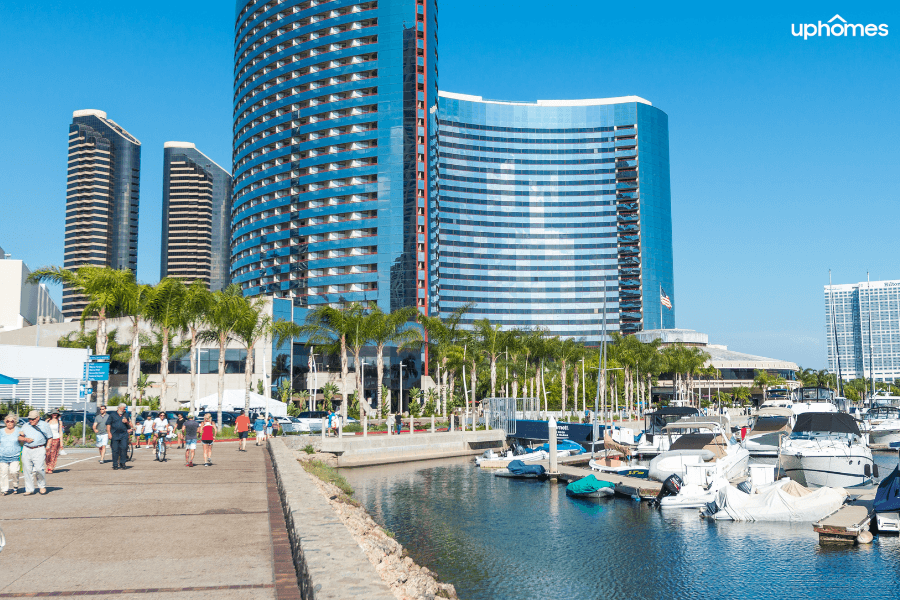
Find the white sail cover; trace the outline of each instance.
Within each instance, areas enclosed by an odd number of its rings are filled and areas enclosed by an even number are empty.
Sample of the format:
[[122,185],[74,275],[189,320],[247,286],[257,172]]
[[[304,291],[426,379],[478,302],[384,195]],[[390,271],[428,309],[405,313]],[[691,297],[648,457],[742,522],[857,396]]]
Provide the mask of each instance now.
[[739,521],[813,522],[826,517],[842,505],[847,495],[845,489],[824,487],[814,490],[810,490],[792,481],[783,480],[760,488],[756,493],[747,494],[728,484],[719,491],[716,501],[719,510],[712,516],[716,519],[728,519]]

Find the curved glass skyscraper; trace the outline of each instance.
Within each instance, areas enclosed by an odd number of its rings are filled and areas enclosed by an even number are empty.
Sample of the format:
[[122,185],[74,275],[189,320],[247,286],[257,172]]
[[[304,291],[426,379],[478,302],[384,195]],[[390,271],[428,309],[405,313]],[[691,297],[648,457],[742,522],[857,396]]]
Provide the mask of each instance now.
[[238,0],[235,36],[232,244],[232,281],[241,285],[246,295],[266,294],[293,299],[296,306],[353,301],[376,303],[386,311],[411,304],[427,310],[429,282],[426,225],[428,221],[430,110],[437,98],[437,0]]
[[533,103],[486,101],[479,97],[440,92],[438,110],[438,192],[432,212],[432,312],[445,316],[466,303],[476,303],[463,319],[465,324],[485,317],[508,328],[542,326],[559,336],[598,340],[605,319],[607,330],[625,333],[674,326],[674,312],[660,301],[663,295],[674,303],[667,115],[642,98],[630,97],[595,100],[540,101]]

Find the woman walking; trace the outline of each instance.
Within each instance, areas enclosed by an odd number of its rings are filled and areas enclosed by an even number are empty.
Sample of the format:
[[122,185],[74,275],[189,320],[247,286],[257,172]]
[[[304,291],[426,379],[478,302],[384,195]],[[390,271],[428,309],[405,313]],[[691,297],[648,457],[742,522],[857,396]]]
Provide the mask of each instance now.
[[53,473],[58,459],[62,441],[63,429],[63,425],[60,418],[60,414],[58,410],[53,410],[50,415],[47,422],[52,433],[52,438],[48,440],[46,451],[46,473]]
[[175,425],[176,432],[177,432],[179,448],[185,448],[185,439],[184,435],[183,428],[185,421],[185,414],[179,411]]
[[10,491],[10,479],[12,483],[12,494],[18,493],[18,469],[20,460],[21,446],[18,440],[20,428],[16,426],[18,419],[12,412],[5,416],[4,428],[0,430],[0,496],[6,496]]
[[217,433],[217,426],[213,423],[211,414],[207,413],[201,426],[201,440],[203,447],[205,466],[211,466],[211,454],[213,442]]

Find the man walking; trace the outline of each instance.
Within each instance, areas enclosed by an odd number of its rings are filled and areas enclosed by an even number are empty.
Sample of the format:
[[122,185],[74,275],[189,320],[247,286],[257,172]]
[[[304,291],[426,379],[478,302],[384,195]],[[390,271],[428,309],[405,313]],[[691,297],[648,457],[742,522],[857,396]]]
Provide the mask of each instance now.
[[46,448],[48,441],[53,437],[48,425],[40,419],[39,411],[33,410],[28,413],[28,422],[21,429],[18,440],[25,445],[22,450],[22,459],[23,473],[25,480],[25,495],[31,495],[35,494],[35,484],[38,488],[41,495],[46,494],[45,467]]
[[96,416],[92,427],[96,438],[96,446],[99,451],[99,463],[103,465],[104,461],[106,448],[109,443],[109,437],[107,433],[107,426],[109,419],[106,405],[101,405],[99,408],[100,413]]
[[244,410],[240,410],[239,416],[236,419],[235,426],[235,430],[237,433],[240,441],[238,451],[246,451],[246,443],[249,433],[250,422],[249,417],[246,416]]
[[185,466],[189,467],[193,467],[193,461],[195,453],[197,441],[197,436],[199,424],[195,419],[193,414],[189,414],[183,425],[183,431],[186,451],[185,456],[186,461]]
[[132,424],[125,412],[126,406],[124,403],[119,403],[116,414],[112,415],[107,423],[107,432],[111,443],[113,470],[124,469],[127,456],[127,450],[129,434],[132,428]]

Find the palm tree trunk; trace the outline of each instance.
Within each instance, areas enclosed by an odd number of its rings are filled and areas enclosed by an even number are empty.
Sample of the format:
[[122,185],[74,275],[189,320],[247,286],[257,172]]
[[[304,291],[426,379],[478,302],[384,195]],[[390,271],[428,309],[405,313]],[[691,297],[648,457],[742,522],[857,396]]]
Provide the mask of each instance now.
[[567,368],[566,361],[561,361],[561,413],[563,418],[567,417],[566,416],[567,400]]
[[493,354],[490,359],[490,366],[491,388],[491,397],[496,397],[496,381],[497,377],[496,358]]
[[[361,348],[353,348],[354,362],[355,362],[356,388],[358,396],[363,395],[363,379],[362,366],[360,362],[360,356]],[[379,403],[378,408],[379,412],[381,408],[380,402],[381,390],[381,385],[379,380],[378,389]],[[362,401],[360,398],[360,405],[362,408]]]
[[[376,367],[378,406],[380,411],[383,402],[382,393],[384,370],[383,350],[384,346],[380,345],[376,345]],[[402,398],[401,400],[401,412],[402,410]]]
[[448,371],[445,364],[442,374],[443,379],[442,392],[442,415],[445,419],[447,416],[447,410],[448,388]]
[[574,412],[578,412],[577,407],[577,403],[579,388],[580,379],[577,367],[577,363],[576,361],[573,376],[573,404]]
[[477,367],[474,358],[471,364],[471,410],[473,417],[473,431],[474,429],[474,416],[476,396],[477,378]]
[[140,372],[140,342],[139,317],[135,316],[132,319],[132,332],[131,353],[129,363],[129,371],[128,375],[129,385],[129,393],[133,398],[137,391],[136,387]]
[[197,385],[196,380],[197,371],[199,370],[199,351],[197,347],[197,330],[194,326],[190,327],[191,339],[191,351],[190,370],[191,376],[190,413],[194,414],[196,410],[196,389]]
[[[103,355],[107,354],[108,342],[106,311],[105,307],[101,307],[98,316],[96,351],[96,355]],[[99,389],[102,389],[102,399],[105,406],[108,402],[108,396],[109,390],[108,381],[104,382],[98,382]]]
[[247,357],[245,363],[245,414],[249,414],[250,400],[250,392],[252,384],[252,376],[254,368],[254,345],[252,344],[247,346]]
[[222,415],[224,392],[225,358],[226,343],[227,341],[225,334],[220,334],[219,339],[218,375],[218,399],[217,422],[217,426],[220,431],[222,427]]
[[[348,376],[348,361],[346,340],[346,336],[342,334],[340,339],[341,343],[341,390],[342,396],[341,411],[342,419],[346,420],[348,408],[347,380]],[[357,401],[362,409],[362,404],[365,400],[362,390],[357,390]],[[369,414],[367,408],[365,409],[365,414]],[[362,412],[359,417],[362,418]]]
[[167,410],[167,380],[168,372],[169,350],[169,327],[163,327],[162,330],[163,342],[161,350],[161,360],[160,364],[161,380],[160,405],[160,410]]

